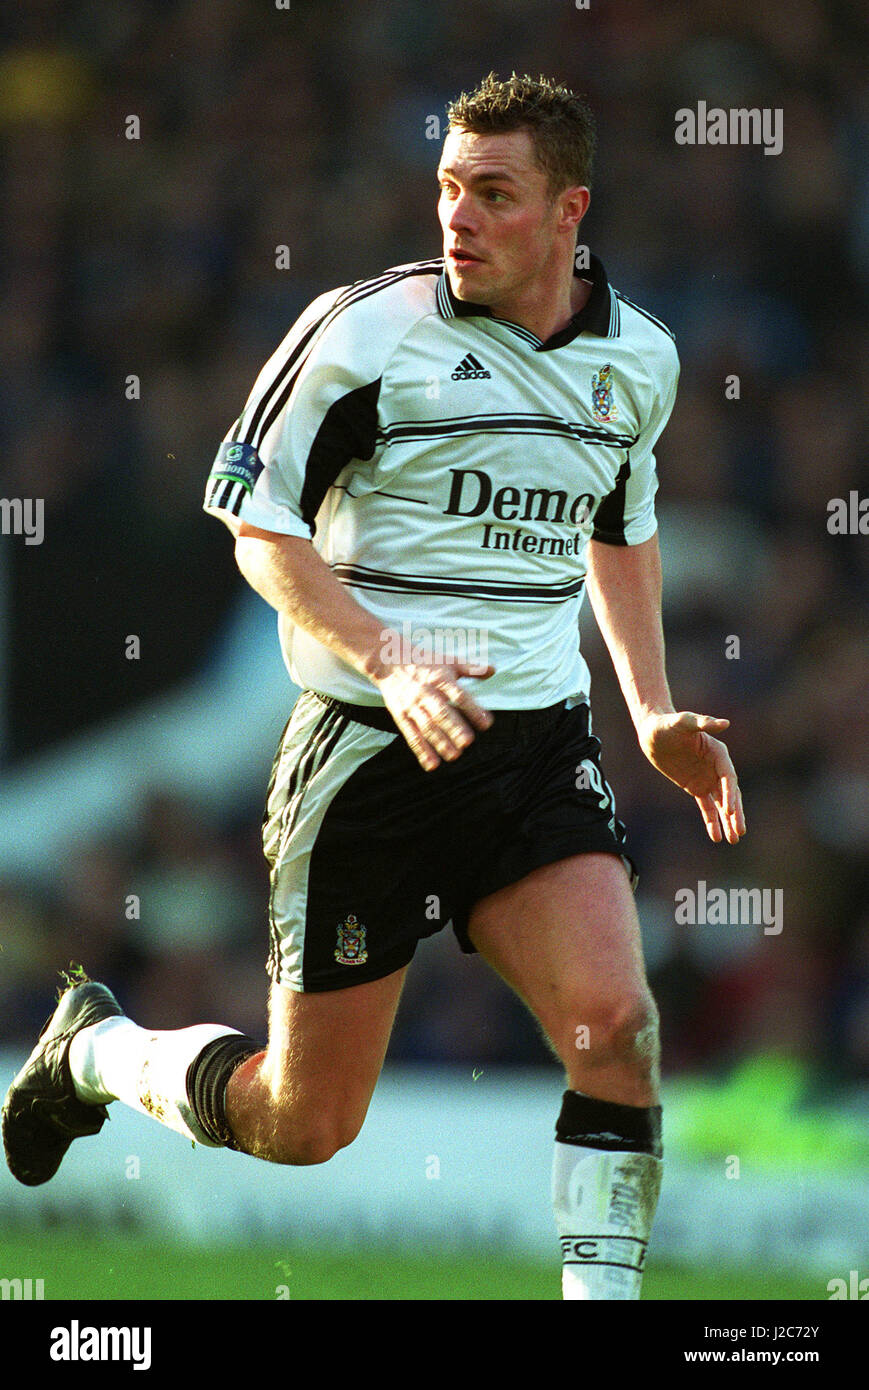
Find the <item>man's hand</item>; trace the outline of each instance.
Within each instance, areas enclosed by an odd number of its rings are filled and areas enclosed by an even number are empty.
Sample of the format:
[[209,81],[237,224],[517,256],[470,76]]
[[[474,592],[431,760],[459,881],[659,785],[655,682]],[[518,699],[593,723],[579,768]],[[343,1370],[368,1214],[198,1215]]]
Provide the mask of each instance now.
[[392,666],[375,678],[375,683],[402,734],[424,770],[431,771],[443,760],[455,760],[474,738],[474,728],[484,730],[490,727],[493,716],[477,704],[457,682],[463,675],[485,680],[494,673],[494,667],[463,663],[440,666],[409,664]]
[[746,829],[742,800],[734,767],[726,745],[713,735],[723,733],[729,726],[729,720],[688,712],[667,714],[650,714],[637,726],[640,744],[649,761],[663,774],[695,799],[703,817],[710,838],[718,844],[724,836],[730,844],[736,844]]
[[436,768],[442,759],[454,760],[474,738],[474,728],[487,729],[492,719],[457,682],[462,677],[485,679],[494,674],[493,666],[458,662],[440,666],[384,662],[383,653],[387,638],[402,642],[401,635],[384,628],[382,622],[358,603],[306,539],[265,531],[241,522],[235,551],[239,568],[252,587],[284,617],[307,632],[377,687],[413,753],[426,771]]

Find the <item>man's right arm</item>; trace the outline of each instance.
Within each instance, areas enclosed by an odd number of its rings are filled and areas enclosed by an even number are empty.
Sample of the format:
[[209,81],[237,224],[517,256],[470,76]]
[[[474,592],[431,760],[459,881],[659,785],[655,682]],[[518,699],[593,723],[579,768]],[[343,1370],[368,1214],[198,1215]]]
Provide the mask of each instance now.
[[373,683],[424,770],[433,770],[442,758],[453,761],[473,739],[473,728],[487,729],[492,719],[457,682],[460,676],[481,676],[480,670],[460,663],[440,667],[390,663],[383,660],[384,644],[390,635],[370,612],[356,602],[309,542],[301,537],[266,531],[241,522],[236,541],[236,561],[246,581],[273,607]]

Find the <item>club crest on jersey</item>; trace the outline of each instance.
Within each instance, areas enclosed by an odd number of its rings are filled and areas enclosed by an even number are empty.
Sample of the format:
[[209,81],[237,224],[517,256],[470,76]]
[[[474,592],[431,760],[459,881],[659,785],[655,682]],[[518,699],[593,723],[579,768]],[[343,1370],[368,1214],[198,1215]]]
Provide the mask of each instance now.
[[359,923],[355,915],[349,912],[344,922],[337,927],[337,943],[334,953],[334,959],[339,963],[347,965],[362,965],[368,960],[366,944],[366,927]]
[[592,409],[594,418],[597,422],[604,423],[618,419],[618,410],[613,399],[612,364],[607,364],[601,368],[599,373],[594,373],[591,380],[592,394]]

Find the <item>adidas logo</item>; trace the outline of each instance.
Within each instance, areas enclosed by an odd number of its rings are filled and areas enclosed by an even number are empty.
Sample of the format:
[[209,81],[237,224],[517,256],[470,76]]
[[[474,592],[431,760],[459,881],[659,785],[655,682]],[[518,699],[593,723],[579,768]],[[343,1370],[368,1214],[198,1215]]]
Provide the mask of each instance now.
[[451,374],[453,380],[491,378],[491,373],[477,360],[473,354],[469,353],[464,358],[457,366]]

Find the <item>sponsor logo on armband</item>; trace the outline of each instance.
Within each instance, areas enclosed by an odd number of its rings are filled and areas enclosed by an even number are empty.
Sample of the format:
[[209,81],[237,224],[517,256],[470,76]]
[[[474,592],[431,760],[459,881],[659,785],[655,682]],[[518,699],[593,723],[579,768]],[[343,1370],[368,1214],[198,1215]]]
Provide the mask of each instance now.
[[264,467],[254,447],[245,443],[225,443],[221,445],[211,472],[211,481],[222,479],[240,484],[248,493],[252,493],[256,482]]

